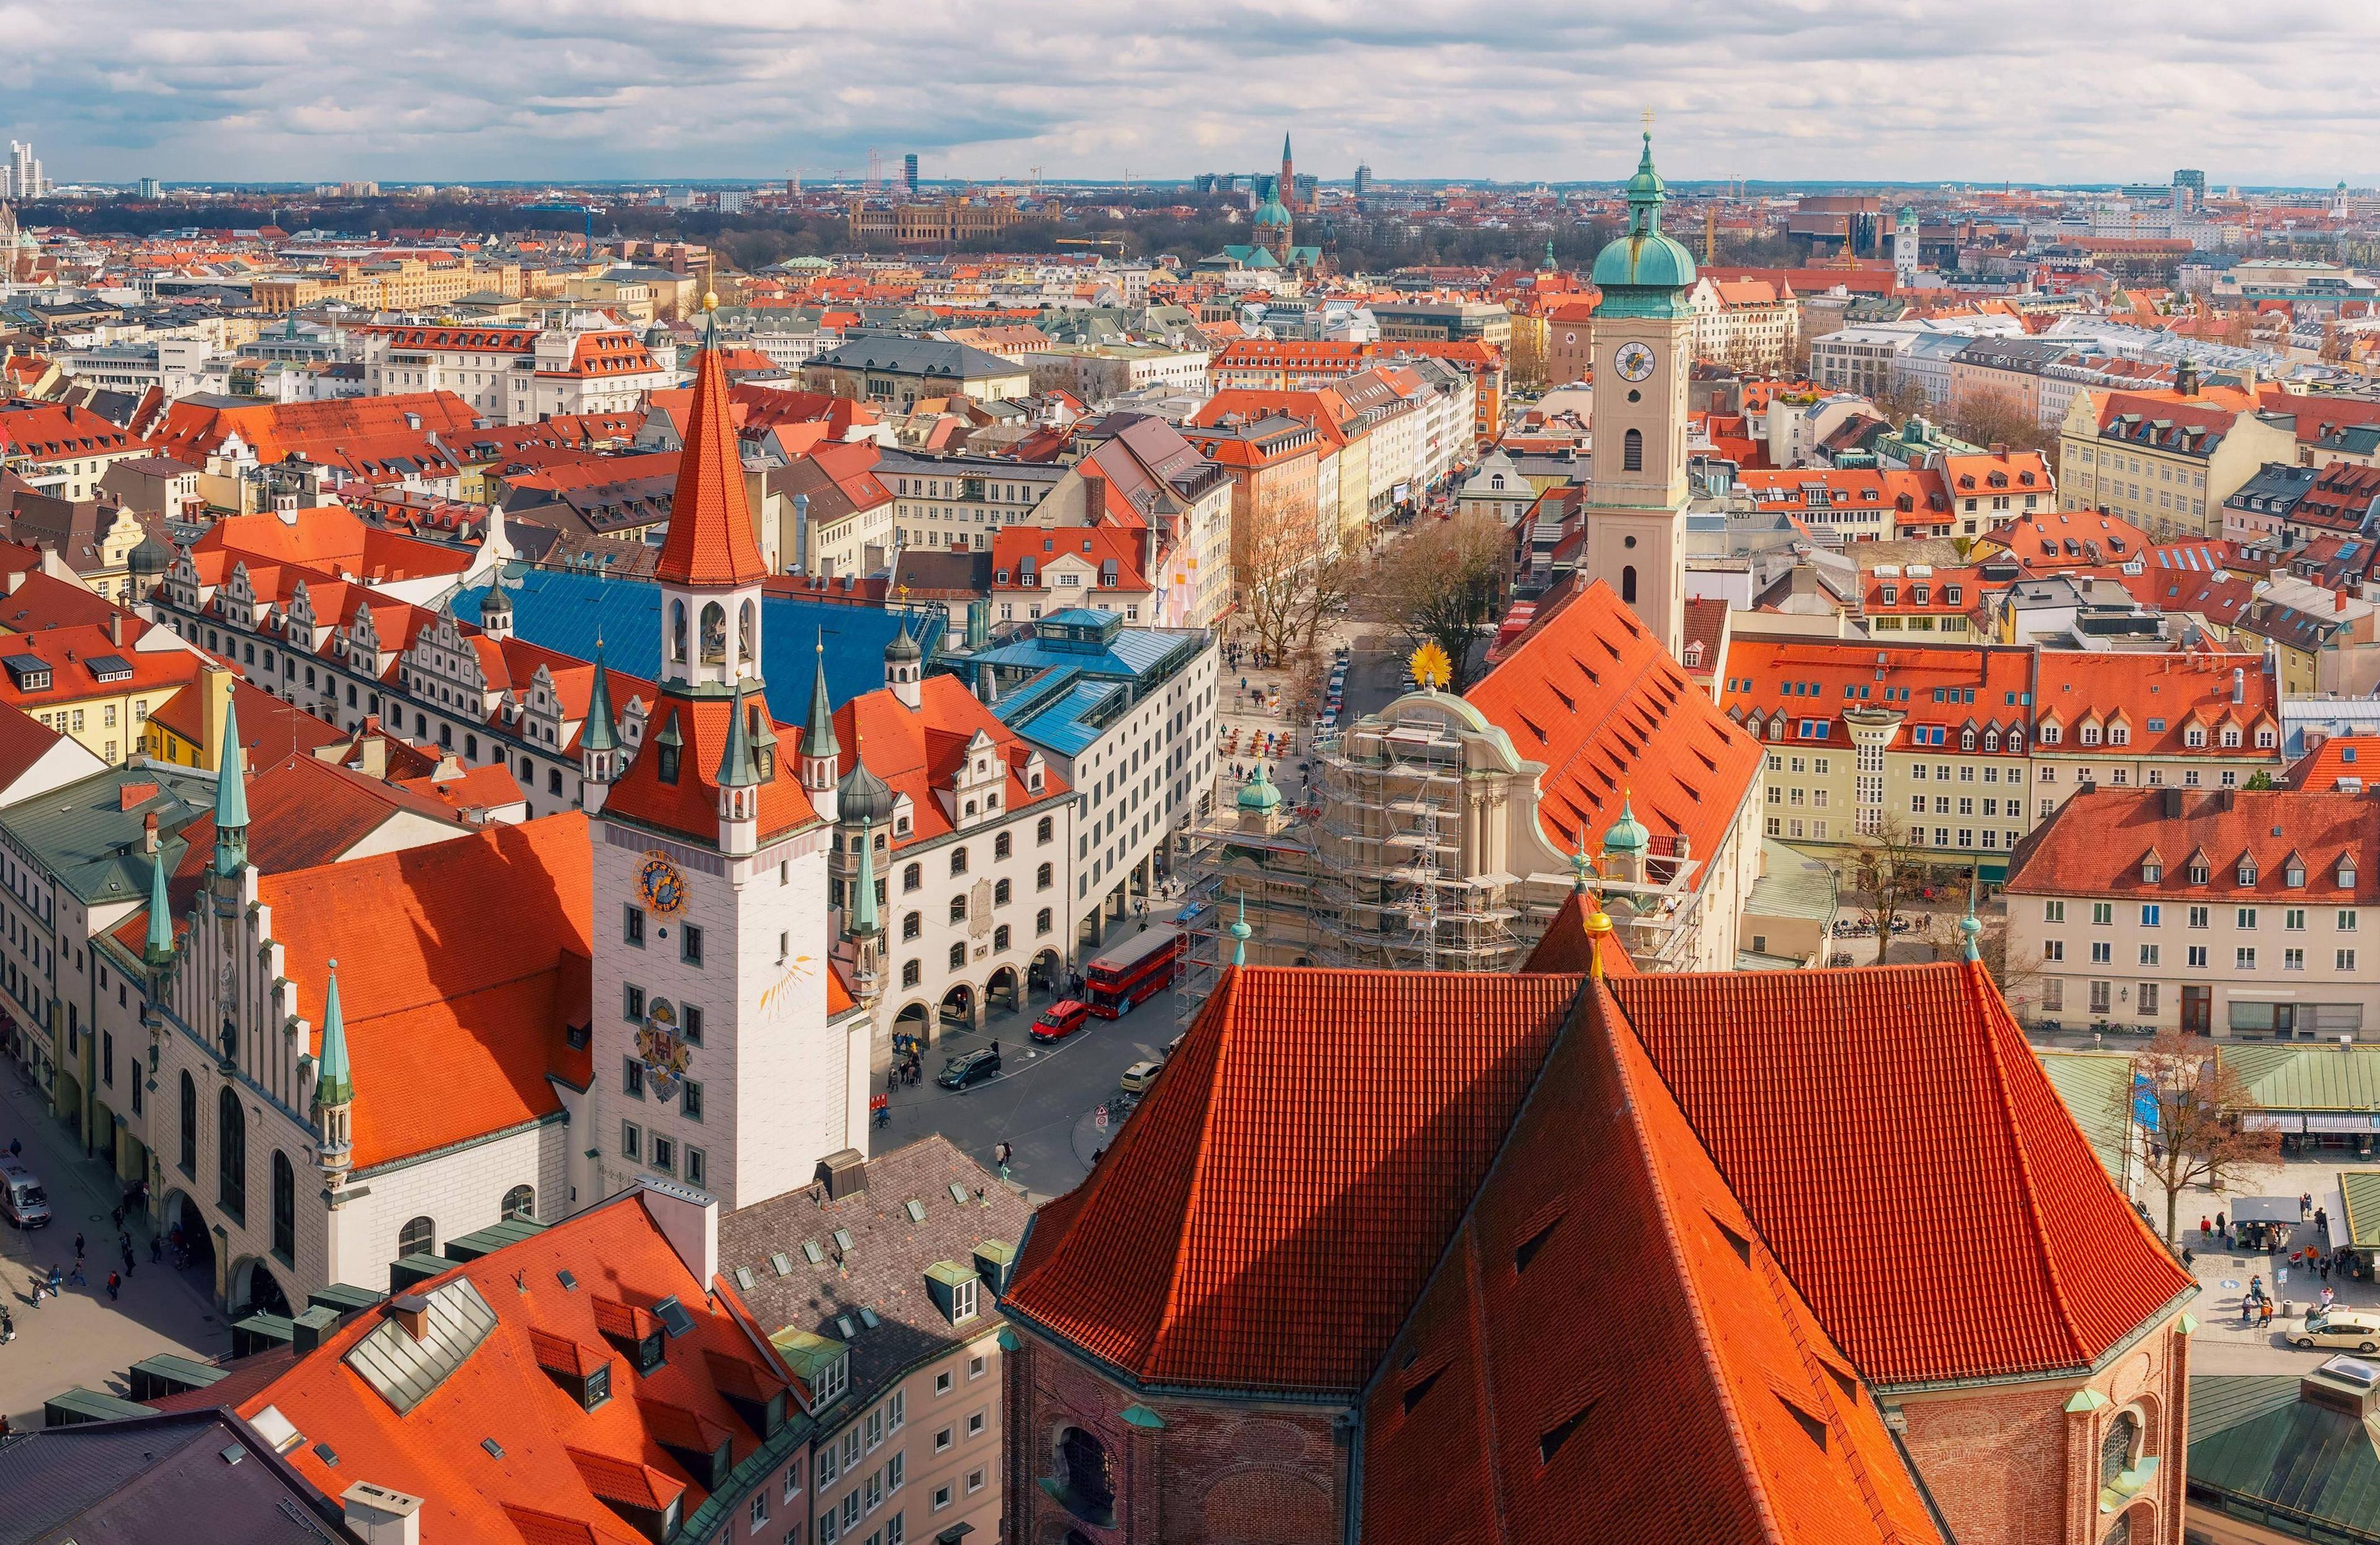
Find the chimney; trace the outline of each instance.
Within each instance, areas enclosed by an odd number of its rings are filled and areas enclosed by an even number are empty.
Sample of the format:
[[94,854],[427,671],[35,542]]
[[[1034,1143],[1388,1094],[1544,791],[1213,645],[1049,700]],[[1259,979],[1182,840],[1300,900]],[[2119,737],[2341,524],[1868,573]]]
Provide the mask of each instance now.
[[1106,501],[1106,480],[1099,473],[1086,471],[1083,475],[1085,496],[1085,526],[1098,526],[1103,522]]
[[151,812],[143,817],[142,851],[145,855],[154,856],[158,850],[160,842],[158,820],[154,812]]
[[359,1481],[341,1494],[346,1527],[367,1545],[419,1545],[420,1536],[419,1514],[423,1499]]
[[2162,815],[2167,819],[2179,819],[2182,814],[2182,789],[2177,785],[2167,785],[2162,788],[2161,798]]
[[430,1301],[426,1296],[417,1293],[407,1293],[390,1299],[389,1315],[408,1337],[418,1343],[425,1339]]
[[2348,592],[2343,590],[2335,593],[2335,612],[2344,613],[2348,607],[2350,597]]
[[18,569],[7,575],[6,585],[6,592],[12,595],[23,585],[30,571],[27,569]]
[[[119,610],[111,613],[109,620],[109,632],[111,643],[119,647],[123,644],[123,613]],[[2345,597],[2340,598],[2343,610]]]
[[856,1149],[845,1149],[827,1156],[820,1162],[820,1178],[825,1182],[829,1199],[838,1199],[865,1191],[867,1183],[865,1156]]
[[2245,675],[2244,668],[2235,666],[2232,671],[2232,685],[2231,700],[2236,705],[2245,703]]
[[719,1271],[718,1205],[708,1194],[683,1185],[645,1176],[639,1179],[642,1198],[649,1215],[706,1292]]

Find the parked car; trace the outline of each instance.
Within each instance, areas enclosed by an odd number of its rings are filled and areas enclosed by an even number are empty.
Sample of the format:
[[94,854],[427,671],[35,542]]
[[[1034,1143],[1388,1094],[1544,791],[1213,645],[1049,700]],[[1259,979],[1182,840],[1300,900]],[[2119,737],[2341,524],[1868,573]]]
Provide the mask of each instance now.
[[1153,1085],[1163,1065],[1160,1061],[1141,1061],[1131,1064],[1120,1077],[1120,1088],[1123,1093],[1135,1095],[1143,1094]]
[[1029,1036],[1033,1040],[1046,1044],[1062,1040],[1087,1025],[1091,1017],[1088,1004],[1074,999],[1061,999],[1051,1004],[1037,1019],[1029,1030]]
[[33,1173],[14,1162],[0,1164],[0,1211],[14,1227],[27,1230],[52,1223],[52,1213],[43,1186]]
[[962,1089],[997,1076],[1001,1068],[1001,1055],[997,1050],[985,1048],[950,1059],[936,1081],[946,1089]]
[[2326,1313],[2315,1308],[2308,1311],[2301,1330],[2286,1337],[2290,1344],[2302,1348],[2320,1346],[2347,1348],[2368,1354],[2380,1348],[2380,1317],[2364,1311],[2350,1311],[2335,1307]]

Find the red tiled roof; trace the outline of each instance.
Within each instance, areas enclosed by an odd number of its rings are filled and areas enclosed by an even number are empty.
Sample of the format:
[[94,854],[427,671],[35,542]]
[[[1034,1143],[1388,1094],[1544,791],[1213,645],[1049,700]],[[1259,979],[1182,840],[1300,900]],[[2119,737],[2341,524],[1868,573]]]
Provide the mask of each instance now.
[[[603,812],[715,845],[719,833],[718,772],[735,707],[734,700],[722,698],[691,699],[663,694],[650,712],[643,740],[633,761],[604,800]],[[800,734],[798,727],[777,724],[757,692],[746,700],[752,725],[766,721],[779,739],[776,774],[759,786],[758,838],[764,845],[820,819],[795,776],[795,760],[789,754]],[[675,783],[662,780],[657,737],[673,724],[683,741]]]
[[1626,1540],[1637,1545],[1759,1540],[1802,1545],[1938,1541],[1943,1538],[1876,1404],[1727,1186],[1609,993],[1591,980],[1485,1183],[1368,1397],[1364,1434],[1364,1545],[1416,1545],[1443,1539],[1451,1516],[1485,1540]]
[[[1765,742],[1805,748],[1852,750],[1845,710],[1891,710],[1906,716],[1894,743],[1905,748],[1939,730],[1945,749],[1960,749],[1967,727],[1976,732],[1976,753],[2024,754],[2022,737],[2011,743],[2008,732],[2020,729],[2029,737],[2032,715],[2024,701],[2033,686],[2034,652],[2029,647],[1973,645],[1878,646],[1864,640],[1785,639],[1739,637],[1730,643],[1720,699],[1730,719],[1746,723]],[[1823,726],[1823,734],[1805,734],[1811,725]]]
[[261,878],[260,897],[270,907],[297,1011],[310,1022],[318,1044],[327,961],[336,959],[356,1094],[353,1119],[354,1162],[358,1170],[516,1126],[561,1112],[553,1077],[585,1088],[589,1052],[569,1049],[565,1033],[571,1010],[584,1004],[591,945],[589,918],[591,852],[584,815],[567,813],[489,829],[445,842]]
[[1585,926],[1590,899],[1573,892],[1564,901],[1522,967],[1524,974],[1581,975],[1588,971],[1592,955],[1601,953],[1608,973],[1632,976],[1637,968],[1614,931],[1602,934],[1599,952]]
[[333,505],[302,508],[290,521],[273,512],[223,517],[212,525],[192,545],[192,552],[237,554],[250,563],[292,564],[373,582],[458,575],[470,566],[472,554],[468,548],[411,538],[368,524],[345,506]]
[[[2376,809],[2370,794],[2296,790],[2192,790],[2165,787],[2081,789],[2021,845],[2010,866],[2010,892],[2341,905],[2380,903],[2380,845],[2374,840]],[[2192,863],[2204,864],[2205,880],[2192,882]],[[2302,883],[2289,883],[2291,865],[2302,870]],[[2342,862],[2352,871],[2352,884],[2340,884]],[[2145,864],[2154,858],[2160,874],[2148,880]],[[2241,881],[2243,859],[2255,878]]]
[[2289,772],[2285,786],[2312,791],[2325,791],[2339,787],[2341,779],[2354,780],[2362,789],[2380,785],[2380,737],[2362,735],[2334,736],[2296,762]]
[[[1609,989],[1767,1246],[1860,1371],[1881,1385],[2046,1373],[2091,1366],[2192,1289],[2192,1280],[2108,1180],[1987,978],[1959,962],[1929,966],[1612,979]],[[1992,1242],[1943,1271],[1912,1270],[1913,1241],[1956,1239]]]
[[[1378,1361],[1476,1187],[1577,987],[1574,978],[1235,968],[1212,996],[1151,1095],[1067,1205],[1040,1213],[1004,1307],[1148,1382],[1354,1393]],[[1347,1036],[1355,1024],[1402,1025],[1410,1034]],[[1362,1262],[1361,1290],[1349,1291],[1351,1262]]]
[[1490,674],[1465,692],[1466,700],[1509,735],[1520,757],[1545,762],[1537,816],[1545,839],[1564,852],[1577,847],[1581,827],[1597,845],[1627,800],[1663,852],[1682,833],[1700,858],[1715,854],[1732,827],[1762,762],[1758,744],[1730,722],[1609,587],[1598,580],[1541,622]]
[[[2140,757],[2266,757],[2277,763],[2278,685],[2260,655],[2195,651],[2184,654],[2043,651],[2038,654],[2034,705],[2037,753],[2062,754],[2096,749]],[[2082,743],[2081,729],[2095,718],[2104,728],[2121,719],[2128,737],[2127,746],[2091,748]],[[2225,726],[2238,727],[2241,744],[2228,748],[2221,744]],[[2192,725],[2205,728],[2204,746],[2188,744]],[[2236,670],[2243,701],[2231,701]],[[2261,730],[2275,743],[2260,749],[2255,744]],[[2051,724],[2058,725],[2058,740],[2046,739]]]
[[[698,1283],[657,1224],[638,1193],[613,1198],[416,1287],[425,1294],[468,1279],[495,1314],[495,1329],[408,1412],[401,1415],[346,1360],[356,1344],[385,1323],[385,1310],[360,1314],[237,1407],[247,1418],[274,1405],[310,1440],[287,1457],[310,1484],[334,1496],[359,1475],[426,1501],[419,1515],[422,1545],[478,1545],[510,1539],[632,1545],[639,1537],[611,1503],[658,1510],[675,1498],[689,1516],[707,1496],[708,1477],[690,1474],[664,1444],[664,1427],[674,1436],[689,1413],[728,1441],[731,1465],[742,1465],[760,1448],[761,1436],[714,1378],[715,1356],[739,1364],[771,1398],[788,1386],[757,1341],[761,1333],[720,1281]],[[674,1296],[691,1318],[691,1330],[669,1340],[665,1360],[646,1373],[614,1361],[613,1398],[588,1411],[544,1370],[540,1351],[563,1339],[588,1349],[602,1345],[597,1284],[647,1306]],[[358,1074],[358,1111],[369,1098]]]
[[965,759],[967,748],[978,732],[990,739],[1008,773],[1000,793],[1003,809],[1011,812],[1071,793],[1068,784],[1046,767],[1041,791],[1028,790],[1023,774],[1035,749],[981,703],[956,675],[933,675],[920,682],[920,709],[910,710],[889,689],[880,688],[853,699],[833,713],[844,773],[861,760],[897,795],[907,797],[913,808],[911,832],[894,840],[895,850],[947,835],[953,831],[950,812],[934,791],[950,787]]
[[654,574],[663,584],[725,586],[756,584],[768,574],[754,535],[723,363],[715,349],[700,353],[667,535]]

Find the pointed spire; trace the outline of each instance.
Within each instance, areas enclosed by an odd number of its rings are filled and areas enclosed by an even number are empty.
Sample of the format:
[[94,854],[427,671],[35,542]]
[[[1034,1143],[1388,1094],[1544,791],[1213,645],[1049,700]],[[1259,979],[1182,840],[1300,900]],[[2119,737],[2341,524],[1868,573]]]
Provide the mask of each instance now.
[[337,961],[332,958],[328,963],[316,1096],[317,1105],[347,1104],[354,1098],[337,977]]
[[871,937],[880,931],[876,906],[873,858],[873,835],[864,824],[860,830],[860,852],[851,924],[848,931],[854,937]]
[[216,835],[214,862],[218,873],[231,875],[246,863],[249,816],[245,793],[245,759],[237,719],[236,701],[227,698],[225,712],[214,814]]
[[1590,893],[1590,881],[1595,872],[1592,859],[1588,852],[1586,825],[1583,821],[1579,826],[1577,849],[1571,861],[1573,873],[1573,888],[1575,894],[1585,895]]
[[757,785],[759,780],[747,731],[746,685],[740,680],[735,688],[730,723],[716,781],[722,788],[747,787]]
[[175,940],[167,882],[166,865],[162,848],[153,858],[147,932],[143,952],[144,962],[154,968],[171,962],[174,953]]
[[1981,958],[1980,943],[1983,927],[1976,914],[1980,875],[1971,870],[1971,888],[1968,907],[1958,926],[1962,937],[1962,958],[1971,962],[1979,962]]
[[832,712],[824,665],[823,628],[818,634],[817,658],[811,699],[801,748],[804,758],[820,759],[839,757],[839,747],[833,724]]
[[1235,967],[1245,966],[1245,943],[1252,935],[1253,930],[1246,920],[1244,891],[1238,898],[1237,918],[1229,930],[1234,941],[1232,964]]
[[1291,136],[1285,130],[1282,155],[1283,164],[1288,164],[1292,160]]
[[593,658],[594,678],[587,717],[582,731],[582,751],[613,751],[619,748],[618,731],[608,686],[608,673],[605,666],[602,642],[599,634]]
[[698,357],[668,529],[653,577],[663,585],[721,587],[756,585],[768,574],[755,538],[723,362],[715,334],[716,295],[702,298],[710,316],[706,347]]

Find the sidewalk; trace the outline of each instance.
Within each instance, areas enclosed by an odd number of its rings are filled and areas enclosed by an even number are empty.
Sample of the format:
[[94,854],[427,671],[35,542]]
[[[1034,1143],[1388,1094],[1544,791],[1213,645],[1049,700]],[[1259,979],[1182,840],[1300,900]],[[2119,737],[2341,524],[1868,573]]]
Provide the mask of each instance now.
[[[18,1162],[42,1177],[55,1220],[50,1226],[28,1233],[0,1226],[0,1301],[14,1318],[18,1338],[0,1350],[0,1409],[16,1428],[37,1427],[43,1400],[77,1385],[122,1395],[124,1373],[131,1363],[161,1352],[210,1360],[228,1354],[228,1329],[212,1305],[203,1271],[184,1274],[149,1259],[151,1231],[144,1214],[128,1216],[125,1227],[132,1234],[135,1265],[116,1302],[106,1298],[105,1273],[123,1268],[111,1213],[121,1192],[105,1165],[84,1158],[73,1139],[8,1068],[0,1077],[0,1149],[13,1137],[25,1144]],[[68,1286],[62,1296],[32,1304],[29,1283],[54,1264],[70,1274],[77,1232],[86,1235],[88,1286]]]

